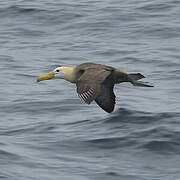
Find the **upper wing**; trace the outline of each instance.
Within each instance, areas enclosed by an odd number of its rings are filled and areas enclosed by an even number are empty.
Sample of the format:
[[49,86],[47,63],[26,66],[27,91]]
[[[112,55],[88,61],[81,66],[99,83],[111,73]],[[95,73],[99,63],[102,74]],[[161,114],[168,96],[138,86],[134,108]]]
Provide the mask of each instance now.
[[79,78],[76,83],[77,88],[77,92],[80,97],[88,104],[90,104],[99,94],[101,90],[101,83],[103,83],[106,78],[111,74],[111,71],[101,68],[97,67],[93,67],[91,68],[85,69],[83,73]]
[[76,68],[78,71],[81,70],[86,70],[94,68],[95,69],[104,69],[110,71],[114,70],[116,68],[113,68],[113,67],[101,64],[92,63],[90,62],[86,62],[88,63],[83,63],[77,66]]

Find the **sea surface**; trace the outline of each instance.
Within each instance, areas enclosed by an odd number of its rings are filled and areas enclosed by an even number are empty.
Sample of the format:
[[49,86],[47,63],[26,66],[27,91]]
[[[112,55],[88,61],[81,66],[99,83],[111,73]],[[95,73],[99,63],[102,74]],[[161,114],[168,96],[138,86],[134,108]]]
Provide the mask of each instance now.
[[[180,0],[174,0],[53,0],[8,0],[4,1],[0,0],[0,7],[0,179],[7,180],[145,180],[180,180]],[[146,76],[144,80],[156,86],[153,88],[136,87],[127,82],[115,86],[116,102],[116,107],[114,112],[110,114],[106,113],[94,103],[88,106],[78,98],[75,85],[62,80],[50,80],[37,83],[35,78],[52,70],[59,65],[74,66],[86,62],[92,62],[106,64],[127,72],[139,72]]]

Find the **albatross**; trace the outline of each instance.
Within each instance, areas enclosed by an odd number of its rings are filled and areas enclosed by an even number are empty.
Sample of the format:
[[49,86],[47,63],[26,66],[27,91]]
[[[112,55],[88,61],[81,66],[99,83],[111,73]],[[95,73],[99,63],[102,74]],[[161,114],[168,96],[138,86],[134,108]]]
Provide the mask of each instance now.
[[91,63],[87,62],[89,63],[84,63],[79,65],[75,67],[71,67],[61,66],[56,68],[51,72],[37,78],[37,82],[39,82],[43,80],[56,79],[54,78],[60,79],[64,79],[72,83],[75,83],[77,88],[77,92],[80,98],[83,100],[88,104],[89,104],[93,101],[94,101],[105,111],[109,113],[110,113],[114,110],[115,104],[115,95],[113,91],[115,83],[116,84],[117,84],[125,82],[129,82],[133,85],[135,86],[148,87],[153,87],[153,86],[143,82],[139,81],[139,79],[146,78],[140,73],[127,73],[110,66],[99,64]]

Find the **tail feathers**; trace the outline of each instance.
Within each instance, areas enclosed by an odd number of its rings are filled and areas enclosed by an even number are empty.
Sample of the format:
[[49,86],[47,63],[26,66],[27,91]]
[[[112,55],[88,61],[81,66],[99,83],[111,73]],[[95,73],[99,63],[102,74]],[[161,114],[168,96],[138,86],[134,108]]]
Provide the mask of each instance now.
[[135,86],[148,87],[155,87],[152,85],[150,85],[144,82],[133,80],[129,81]]
[[144,76],[140,73],[130,73],[132,74],[128,74],[129,83],[130,81],[134,86],[149,87],[155,87],[152,85],[150,85],[144,82],[140,81],[137,80],[141,79],[146,77]]
[[131,73],[129,75],[128,73],[128,77],[131,79],[136,80],[138,80],[146,77],[144,76],[140,73]]

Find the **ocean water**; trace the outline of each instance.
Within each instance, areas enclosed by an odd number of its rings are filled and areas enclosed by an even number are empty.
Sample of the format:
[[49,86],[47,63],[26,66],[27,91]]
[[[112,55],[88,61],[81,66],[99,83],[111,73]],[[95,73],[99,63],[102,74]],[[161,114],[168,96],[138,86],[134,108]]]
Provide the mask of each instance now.
[[[86,0],[75,1],[71,0],[34,0],[30,1],[20,0],[0,1],[0,143],[0,179],[17,180],[102,180],[180,180],[180,50],[180,1],[176,0],[125,0]],[[145,80],[155,85],[154,88],[135,87],[128,83],[119,84],[115,86],[116,100],[116,107],[114,112],[110,114],[106,113],[94,103],[88,106],[78,98],[75,85],[61,80],[51,80],[36,84],[36,77],[50,71],[59,65],[74,66],[84,62],[92,62],[106,64],[127,72],[139,72],[146,76]]]

